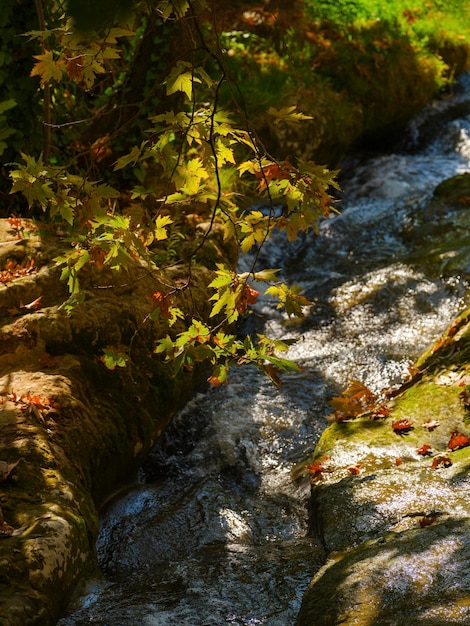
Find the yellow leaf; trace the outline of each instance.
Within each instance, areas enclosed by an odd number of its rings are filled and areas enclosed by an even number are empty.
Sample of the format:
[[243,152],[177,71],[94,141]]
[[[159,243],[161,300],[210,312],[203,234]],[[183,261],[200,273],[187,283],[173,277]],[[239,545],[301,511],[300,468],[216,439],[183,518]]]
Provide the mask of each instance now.
[[168,238],[168,234],[165,227],[174,222],[169,216],[157,216],[155,226],[155,239],[159,241]]
[[40,77],[40,82],[42,88],[53,79],[59,82],[61,80],[65,70],[65,65],[63,60],[56,61],[54,60],[52,51],[47,51],[44,53],[33,57],[38,60],[31,71],[30,76],[34,76],[36,75]]

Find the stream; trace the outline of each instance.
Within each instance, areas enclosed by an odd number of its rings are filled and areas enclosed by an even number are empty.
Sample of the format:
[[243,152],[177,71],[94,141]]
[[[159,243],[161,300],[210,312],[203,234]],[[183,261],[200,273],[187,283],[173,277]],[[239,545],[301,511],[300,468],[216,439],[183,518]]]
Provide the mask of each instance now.
[[[361,155],[350,159],[343,171],[341,214],[321,223],[320,235],[309,234],[290,246],[279,234],[262,252],[259,267],[281,267],[284,278],[301,286],[313,305],[304,322],[289,321],[267,298],[260,298],[247,324],[248,331],[284,339],[298,337],[288,354],[302,366],[302,371],[286,375],[280,391],[253,369],[242,367],[231,371],[229,384],[196,396],[175,420],[141,469],[137,483],[108,503],[101,514],[101,530],[97,545],[102,578],[92,582],[68,616],[61,619],[58,625],[147,626],[294,625],[305,588],[325,559],[320,542],[309,535],[307,510],[310,488],[308,479],[293,479],[296,466],[311,455],[331,413],[327,401],[342,391],[352,379],[360,380],[377,393],[404,380],[411,362],[440,334],[465,303],[466,278],[419,258],[414,241],[404,235],[421,220],[420,212],[438,183],[458,173],[470,172],[470,77],[464,76],[452,95],[435,101],[409,127],[397,148],[386,154]],[[249,267],[250,258],[240,261]]]

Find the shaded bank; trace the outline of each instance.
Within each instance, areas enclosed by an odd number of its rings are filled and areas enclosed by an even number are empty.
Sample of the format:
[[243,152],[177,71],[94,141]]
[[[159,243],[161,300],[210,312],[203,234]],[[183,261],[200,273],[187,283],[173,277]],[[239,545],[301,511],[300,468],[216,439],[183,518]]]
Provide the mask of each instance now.
[[[154,340],[159,336],[158,322],[141,323],[148,311],[148,295],[156,289],[155,278],[143,267],[113,275],[99,272],[86,278],[88,290],[94,293],[68,315],[62,306],[68,295],[59,278],[59,270],[51,260],[61,249],[60,237],[40,235],[33,225],[25,223],[20,237],[7,219],[0,222],[0,256],[3,282],[0,288],[0,311],[3,323],[0,336],[1,432],[0,445],[1,515],[0,561],[2,565],[0,583],[0,622],[6,626],[54,623],[81,575],[95,566],[95,544],[98,527],[96,506],[124,481],[129,482],[144,458],[173,416],[192,394],[199,377],[192,371],[172,380],[153,355]],[[203,315],[208,313],[207,286],[211,272],[200,268],[193,276],[192,302],[186,304]],[[123,370],[108,371],[100,360],[105,347],[127,345],[131,344],[131,364]]]

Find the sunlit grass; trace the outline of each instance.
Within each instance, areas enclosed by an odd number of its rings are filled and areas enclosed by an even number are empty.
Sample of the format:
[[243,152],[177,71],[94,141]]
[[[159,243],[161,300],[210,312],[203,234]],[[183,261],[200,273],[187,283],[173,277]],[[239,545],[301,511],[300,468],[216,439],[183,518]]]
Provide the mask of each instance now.
[[[423,107],[435,95],[452,83],[457,74],[470,67],[470,3],[456,0],[305,0],[303,22],[295,21],[281,32],[271,29],[238,30],[223,34],[222,42],[228,54],[227,63],[231,75],[240,87],[249,117],[262,127],[266,109],[279,103],[295,105],[315,119],[306,131],[310,139],[311,158],[333,164],[361,138],[373,138],[392,134]],[[306,139],[287,132],[281,139],[294,146]],[[269,127],[264,129],[269,146],[279,140]]]

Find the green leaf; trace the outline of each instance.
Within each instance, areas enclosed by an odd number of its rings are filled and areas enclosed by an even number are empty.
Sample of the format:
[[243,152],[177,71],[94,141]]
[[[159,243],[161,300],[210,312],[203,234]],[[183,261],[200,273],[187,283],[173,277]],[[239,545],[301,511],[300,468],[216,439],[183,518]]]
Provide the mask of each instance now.
[[142,142],[141,147],[135,146],[132,148],[131,152],[118,158],[114,165],[114,171],[122,169],[130,164],[134,165],[140,160],[144,147],[147,142]]
[[178,61],[173,68],[165,82],[167,95],[170,95],[178,91],[184,92],[189,99],[192,100],[193,88],[193,84],[196,82],[201,83],[201,80],[194,75],[191,64],[184,61]]
[[17,102],[13,99],[10,99],[0,102],[0,114],[1,114],[8,110],[17,106]]
[[130,357],[123,352],[120,352],[112,348],[108,348],[103,351],[103,354],[100,360],[102,361],[109,370],[113,370],[117,367],[126,367],[127,362]]

